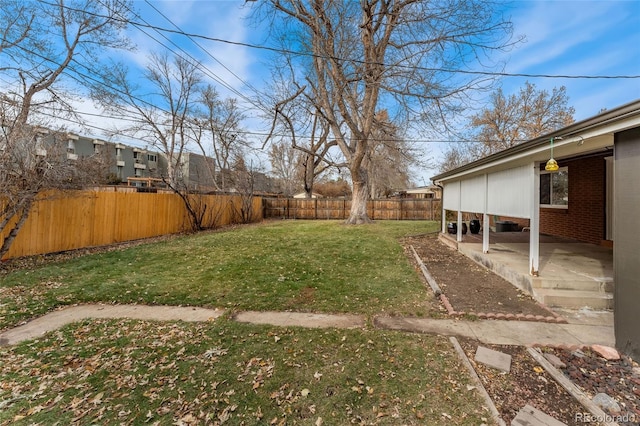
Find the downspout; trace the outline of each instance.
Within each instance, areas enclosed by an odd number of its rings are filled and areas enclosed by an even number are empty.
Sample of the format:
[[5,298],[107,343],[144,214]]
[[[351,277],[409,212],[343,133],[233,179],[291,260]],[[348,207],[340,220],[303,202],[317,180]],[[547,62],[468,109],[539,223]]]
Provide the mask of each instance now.
[[441,233],[445,234],[446,228],[445,212],[444,205],[444,187],[438,183],[435,183],[436,186],[440,188],[441,198]]

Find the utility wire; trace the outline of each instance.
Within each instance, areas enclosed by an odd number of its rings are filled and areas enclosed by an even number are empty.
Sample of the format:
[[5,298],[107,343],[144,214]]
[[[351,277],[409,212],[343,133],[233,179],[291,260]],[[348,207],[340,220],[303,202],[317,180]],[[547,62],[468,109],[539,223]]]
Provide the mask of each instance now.
[[[150,34],[142,28],[138,28],[138,30],[177,56],[188,62],[193,66],[204,72],[204,74],[210,77],[219,84],[249,103],[257,107],[252,100],[228,84],[211,70],[182,48],[158,30],[153,28],[158,34],[180,51],[183,55],[180,54],[173,49]],[[136,13],[130,9],[129,11],[146,24],[144,25],[149,25],[145,20]]]
[[168,17],[152,4],[149,0],[145,0],[145,2],[177,29],[179,31],[183,34],[205,53],[243,84],[250,89],[255,93],[260,96],[262,95],[259,90],[249,83],[244,80],[235,73],[229,68],[220,61],[214,56],[205,48],[192,37],[185,32],[179,27]]
[[[640,75],[574,75],[552,74],[520,73],[515,73],[488,71],[478,71],[457,69],[437,68],[424,67],[398,64],[372,63],[370,65],[382,66],[388,68],[403,68],[407,69],[434,72],[456,73],[474,75],[506,77],[545,78],[556,79],[640,79]],[[228,40],[220,38],[206,36],[195,33],[188,33],[181,30],[176,30],[162,27],[146,23],[142,23],[126,19],[113,18],[114,20],[140,27],[150,28],[159,31],[181,35],[191,38],[197,38],[210,41],[256,49],[299,56],[305,56],[323,59],[329,59],[341,61],[349,61],[357,64],[364,65],[369,64],[367,61],[329,56],[268,46]],[[104,17],[104,15],[75,8],[63,4],[62,7],[73,11],[82,12],[93,16]],[[41,0],[42,3],[53,5],[55,4]]]

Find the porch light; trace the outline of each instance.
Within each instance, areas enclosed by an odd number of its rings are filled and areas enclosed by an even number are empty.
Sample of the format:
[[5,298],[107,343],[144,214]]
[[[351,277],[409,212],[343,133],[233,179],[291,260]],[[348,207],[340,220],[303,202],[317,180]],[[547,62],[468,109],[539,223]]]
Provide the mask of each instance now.
[[554,172],[559,170],[559,167],[557,162],[553,157],[553,144],[554,138],[551,138],[550,142],[551,146],[551,157],[547,162],[545,166],[545,170]]

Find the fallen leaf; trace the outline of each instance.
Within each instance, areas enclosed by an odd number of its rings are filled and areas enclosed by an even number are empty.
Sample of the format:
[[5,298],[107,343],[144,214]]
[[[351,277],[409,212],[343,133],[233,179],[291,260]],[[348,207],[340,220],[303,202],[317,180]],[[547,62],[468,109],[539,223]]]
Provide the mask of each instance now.
[[317,372],[314,373],[314,378],[319,381],[321,379],[322,375],[321,373]]
[[93,398],[89,401],[95,405],[101,404],[102,403],[102,399],[104,395],[104,392],[100,392]]
[[301,391],[301,395],[304,397],[306,397],[310,394],[310,390],[306,388]]
[[539,374],[543,372],[545,370],[541,367],[537,366],[536,365],[533,369],[535,372]]
[[31,408],[27,411],[27,416],[41,412],[44,408],[43,406],[39,405],[36,406]]
[[318,417],[315,423],[315,426],[321,426],[323,424],[323,420],[322,417]]

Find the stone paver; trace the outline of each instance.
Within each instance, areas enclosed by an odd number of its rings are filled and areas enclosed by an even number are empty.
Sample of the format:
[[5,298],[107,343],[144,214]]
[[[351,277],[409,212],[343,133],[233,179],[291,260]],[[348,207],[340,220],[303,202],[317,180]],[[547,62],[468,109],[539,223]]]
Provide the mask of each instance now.
[[541,411],[529,405],[525,405],[518,413],[511,423],[512,426],[566,426],[566,424],[561,422]]
[[502,352],[496,351],[482,346],[478,346],[476,351],[475,358],[476,361],[484,364],[490,367],[497,369],[506,373],[510,373],[511,361],[511,356]]

